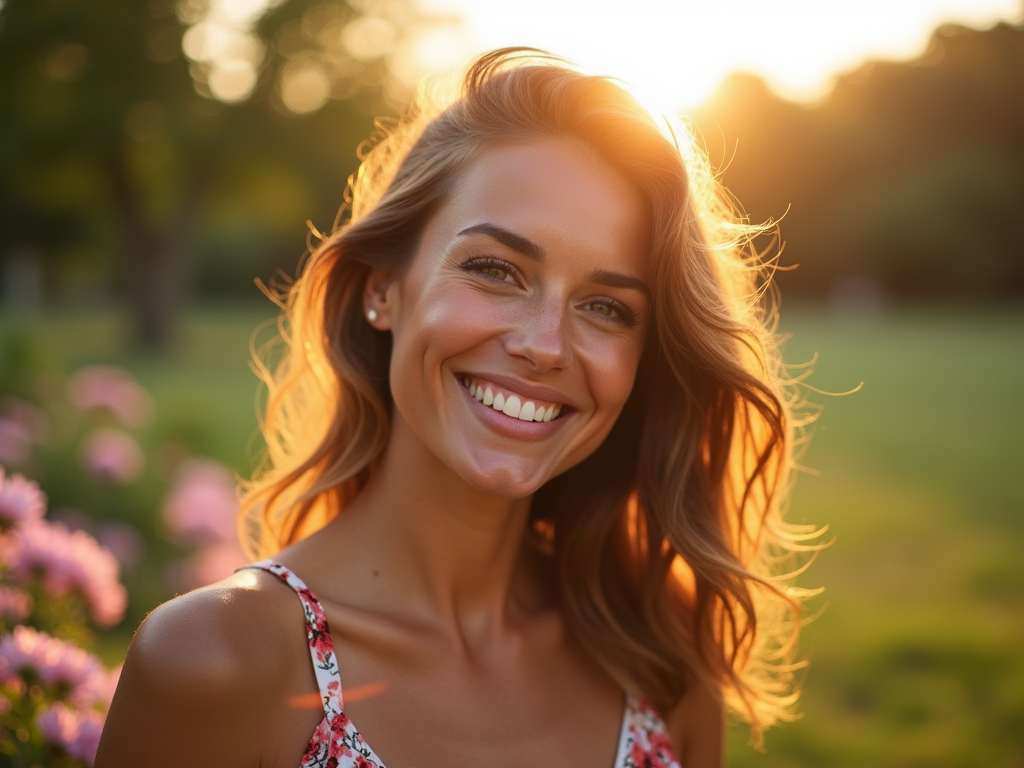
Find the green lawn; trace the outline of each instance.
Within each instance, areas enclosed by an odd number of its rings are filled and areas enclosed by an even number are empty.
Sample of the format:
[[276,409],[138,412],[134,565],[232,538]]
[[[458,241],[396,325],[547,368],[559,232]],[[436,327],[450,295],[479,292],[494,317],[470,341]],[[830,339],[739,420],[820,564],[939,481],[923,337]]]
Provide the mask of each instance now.
[[[808,399],[825,407],[802,463],[815,471],[798,478],[790,519],[828,526],[835,541],[805,576],[804,585],[826,587],[825,596],[814,605],[822,614],[805,629],[804,644],[813,662],[806,677],[803,720],[768,733],[766,755],[751,750],[739,725],[729,731],[730,766],[857,766],[1024,766],[1024,310],[1007,306],[967,309],[891,309],[875,320],[855,322],[811,306],[784,307],[783,329],[794,335],[785,348],[788,361],[799,364],[820,355],[809,384],[827,392],[845,392],[864,382],[858,393],[836,398],[808,391]],[[153,440],[174,437],[242,472],[249,464],[255,427],[255,381],[247,366],[249,335],[270,309],[197,309],[186,314],[172,352],[160,358],[129,353],[112,313],[49,312],[31,321],[0,315],[0,336],[28,338],[35,362],[68,371],[85,362],[112,362],[130,368],[159,402]]]

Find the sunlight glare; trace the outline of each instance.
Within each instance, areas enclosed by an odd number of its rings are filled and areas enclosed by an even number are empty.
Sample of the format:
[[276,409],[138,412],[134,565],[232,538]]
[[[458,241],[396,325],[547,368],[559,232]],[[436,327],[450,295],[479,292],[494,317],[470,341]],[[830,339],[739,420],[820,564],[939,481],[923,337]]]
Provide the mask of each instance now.
[[1000,20],[1021,20],[1020,0],[901,0],[897,2],[850,2],[835,0],[700,0],[607,2],[603,0],[419,0],[426,10],[459,14],[465,20],[469,45],[459,51],[446,51],[452,60],[495,47],[525,45],[543,48],[574,61],[590,73],[614,75],[632,84],[646,104],[677,109],[696,105],[709,97],[727,74],[741,70],[763,77],[780,96],[808,102],[824,96],[837,74],[850,70],[869,58],[906,59],[922,53],[934,28],[947,21],[983,27]]

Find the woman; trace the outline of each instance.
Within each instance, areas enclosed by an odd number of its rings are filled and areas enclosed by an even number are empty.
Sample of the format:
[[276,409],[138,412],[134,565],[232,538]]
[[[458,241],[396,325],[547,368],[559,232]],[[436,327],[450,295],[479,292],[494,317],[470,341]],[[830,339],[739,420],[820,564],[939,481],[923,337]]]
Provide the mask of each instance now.
[[264,426],[270,463],[246,496],[244,530],[253,558],[274,556],[218,584],[177,598],[150,614],[132,643],[99,750],[97,765],[326,766],[721,766],[723,707],[751,721],[755,734],[791,713],[795,599],[770,569],[799,533],[784,527],[777,512],[790,450],[791,420],[764,311],[758,259],[701,158],[608,79],[582,76],[540,51],[506,50],[484,55],[469,68],[458,99],[437,109],[422,103],[402,125],[373,148],[351,183],[351,218],[316,249],[283,302],[287,355],[265,374],[270,394]]

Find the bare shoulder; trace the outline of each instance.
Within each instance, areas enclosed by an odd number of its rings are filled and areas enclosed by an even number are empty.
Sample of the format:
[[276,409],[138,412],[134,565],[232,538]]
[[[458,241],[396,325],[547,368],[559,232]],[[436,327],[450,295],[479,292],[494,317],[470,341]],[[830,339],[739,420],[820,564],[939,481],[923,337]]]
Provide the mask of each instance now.
[[694,681],[675,707],[668,714],[666,724],[682,765],[692,768],[721,768],[724,764],[724,719],[723,706],[718,696],[704,685]]
[[146,765],[216,764],[226,766],[258,764],[271,746],[259,740],[261,722],[268,721],[285,706],[284,693],[304,679],[300,670],[308,667],[301,608],[292,591],[270,574],[245,570],[217,584],[177,597],[155,609],[141,625],[131,644],[105,726],[96,763],[97,768],[137,765],[141,749],[147,756]]
[[155,609],[141,625],[130,646],[127,663],[137,665],[149,674],[168,676],[174,681],[184,675],[194,684],[206,680],[217,685],[229,682],[248,684],[254,664],[261,665],[273,659],[278,648],[302,631],[301,609],[293,593],[272,575],[255,571],[243,571],[213,585],[179,596]]

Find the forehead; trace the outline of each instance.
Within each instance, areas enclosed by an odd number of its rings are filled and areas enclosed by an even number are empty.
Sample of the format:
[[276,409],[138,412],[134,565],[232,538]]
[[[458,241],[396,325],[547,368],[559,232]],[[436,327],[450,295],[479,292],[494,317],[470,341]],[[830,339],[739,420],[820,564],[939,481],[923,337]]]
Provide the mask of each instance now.
[[545,140],[534,143],[496,146],[482,151],[464,170],[435,222],[448,237],[453,237],[464,228],[483,223],[495,224],[533,241],[545,251],[586,261],[593,258],[614,262],[603,266],[639,273],[645,272],[650,239],[647,206],[636,188],[625,176],[602,160],[588,148],[564,140]]

